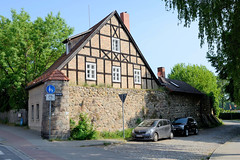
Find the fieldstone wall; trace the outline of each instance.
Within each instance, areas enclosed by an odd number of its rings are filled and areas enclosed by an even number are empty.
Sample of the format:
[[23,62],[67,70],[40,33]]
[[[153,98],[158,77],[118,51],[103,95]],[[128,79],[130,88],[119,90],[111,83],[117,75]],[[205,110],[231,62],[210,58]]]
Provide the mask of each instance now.
[[[55,86],[55,101],[52,101],[51,104],[51,138],[55,138],[66,139],[69,137],[70,133],[69,128],[70,130],[70,126],[69,121],[70,123],[69,114],[69,95],[68,82],[64,81],[46,81],[44,85],[44,90],[48,85],[52,85]],[[49,101],[46,101],[45,96],[44,98],[43,105],[42,124],[41,133],[42,137],[47,138],[49,138]],[[45,89],[45,94],[43,95],[47,94]]]
[[127,97],[124,104],[124,112],[125,124],[126,128],[131,127],[135,127],[138,119],[142,120],[148,118],[166,118],[172,120],[176,117],[191,116],[195,118],[201,124],[201,114],[205,111],[206,113],[210,111],[210,103],[208,98],[202,96],[198,96],[189,94],[170,94],[164,91],[153,90],[133,89],[100,88],[92,87],[69,86],[69,114],[70,118],[76,122],[78,121],[79,113],[83,112],[88,114],[95,127],[99,131],[113,131],[122,129],[122,103],[118,95],[123,93],[127,93]]

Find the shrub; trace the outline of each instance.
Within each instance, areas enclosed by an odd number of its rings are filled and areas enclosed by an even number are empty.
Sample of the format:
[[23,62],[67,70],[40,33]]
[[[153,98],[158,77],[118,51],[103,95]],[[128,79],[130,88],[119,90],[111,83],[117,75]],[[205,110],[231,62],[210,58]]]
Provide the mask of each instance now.
[[142,122],[141,118],[137,118],[136,123],[138,125]]
[[75,123],[76,123],[74,120],[70,119],[70,130],[71,130],[75,127]]
[[79,121],[78,125],[74,128],[73,129],[71,132],[71,138],[75,140],[85,140],[94,139],[96,135],[96,131],[94,130],[93,126],[90,121],[87,115],[88,114],[81,113],[79,117]]
[[229,113],[220,113],[219,118],[226,120],[235,119],[240,119],[240,113],[235,112],[237,113],[231,112]]
[[[123,131],[119,131],[111,132],[107,131],[104,131],[96,133],[98,134],[97,138],[98,136],[98,139],[122,139],[123,137]],[[132,134],[132,130],[134,129],[131,128],[127,128],[129,129],[125,129],[125,139],[130,139],[132,135],[130,134]]]

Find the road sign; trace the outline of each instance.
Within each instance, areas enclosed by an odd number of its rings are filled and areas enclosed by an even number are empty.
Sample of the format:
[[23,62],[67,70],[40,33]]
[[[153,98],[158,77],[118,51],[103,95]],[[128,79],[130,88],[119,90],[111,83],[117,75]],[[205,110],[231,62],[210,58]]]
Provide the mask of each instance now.
[[56,96],[63,96],[63,94],[61,93],[55,93]]
[[120,100],[121,98],[121,100],[123,104],[126,98],[127,94],[119,94]]
[[52,85],[48,85],[46,89],[47,93],[52,94],[55,92],[55,87]]
[[123,126],[123,138],[125,138],[125,134],[124,125],[124,102],[126,98],[127,94],[126,93],[124,94],[119,94],[119,96],[122,102],[122,112]]
[[55,94],[46,94],[46,101],[55,101]]

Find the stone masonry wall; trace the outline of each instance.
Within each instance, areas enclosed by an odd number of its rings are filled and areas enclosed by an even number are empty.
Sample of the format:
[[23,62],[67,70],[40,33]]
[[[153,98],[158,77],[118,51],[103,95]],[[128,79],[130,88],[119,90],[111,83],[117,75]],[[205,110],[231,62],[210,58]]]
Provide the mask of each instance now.
[[82,112],[87,113],[92,121],[95,127],[99,131],[113,131],[122,129],[122,103],[118,95],[118,94],[127,93],[127,97],[124,104],[124,112],[125,124],[126,128],[133,127],[137,126],[136,122],[139,118],[142,120],[148,118],[165,118],[173,120],[176,117],[191,116],[195,118],[200,123],[200,118],[201,112],[203,108],[209,108],[208,103],[201,101],[202,97],[194,95],[186,94],[169,94],[164,91],[160,91],[137,89],[127,89],[105,88],[88,87],[74,86],[69,86],[69,114],[70,118],[76,122],[78,121],[79,113]]
[[[63,93],[62,94],[61,96],[55,96],[55,101],[52,101],[51,104],[51,138],[55,138],[66,139],[69,137],[70,133],[69,131],[70,127],[69,110],[69,95],[68,82],[64,81],[49,81],[45,82],[44,87],[45,88],[49,85],[53,85],[55,88],[55,94],[59,93]],[[41,133],[42,137],[49,138],[49,101],[46,101],[46,100],[44,96],[43,106],[42,124]],[[46,90],[44,95],[47,94]]]

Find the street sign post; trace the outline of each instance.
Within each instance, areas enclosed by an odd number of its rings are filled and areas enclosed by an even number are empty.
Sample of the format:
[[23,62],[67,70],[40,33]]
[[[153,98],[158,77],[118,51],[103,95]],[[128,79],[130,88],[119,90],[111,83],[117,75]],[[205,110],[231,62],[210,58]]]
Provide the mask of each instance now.
[[124,125],[124,104],[127,94],[119,94],[119,96],[122,102],[122,112],[123,126],[123,138],[125,138],[125,134]]
[[51,102],[53,101],[55,101],[55,94],[52,93],[55,93],[55,87],[52,85],[48,85],[46,88],[46,90],[48,94],[44,95],[46,96],[46,101],[49,101],[50,102],[49,105],[49,139],[51,139]]

